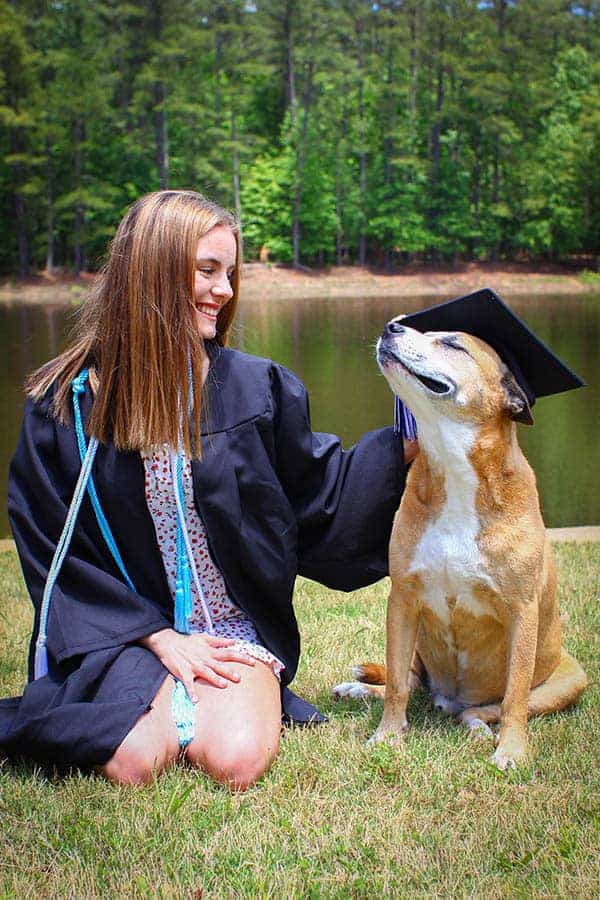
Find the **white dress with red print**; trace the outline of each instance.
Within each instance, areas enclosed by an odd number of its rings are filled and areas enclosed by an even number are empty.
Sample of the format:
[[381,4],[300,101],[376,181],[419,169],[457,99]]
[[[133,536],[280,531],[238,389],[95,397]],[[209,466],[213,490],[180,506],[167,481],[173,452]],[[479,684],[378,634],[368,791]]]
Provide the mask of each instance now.
[[[267,650],[260,642],[254,625],[241,609],[235,605],[228,595],[224,580],[209,552],[205,528],[194,504],[191,465],[190,461],[185,455],[182,471],[187,527],[197,570],[216,635],[236,639],[236,645],[242,652],[265,663],[278,678],[283,666],[280,660]],[[168,447],[164,446],[142,454],[145,473],[145,492],[147,504],[152,518],[172,597],[174,603],[177,565],[176,541],[177,525]],[[196,586],[192,579],[192,603],[193,609],[190,621],[190,630],[200,632],[206,631],[206,624]]]

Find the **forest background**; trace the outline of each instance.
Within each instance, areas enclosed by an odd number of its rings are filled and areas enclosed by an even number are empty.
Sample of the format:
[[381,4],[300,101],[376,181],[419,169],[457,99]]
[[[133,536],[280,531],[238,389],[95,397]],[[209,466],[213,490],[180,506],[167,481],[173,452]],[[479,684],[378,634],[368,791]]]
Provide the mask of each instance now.
[[271,0],[211,2],[204,0],[0,0],[0,271],[22,277],[38,269],[94,270],[101,263],[106,245],[126,207],[143,193],[163,187],[194,188],[236,210],[243,221],[246,256],[301,264],[401,265],[413,261],[528,259],[573,259],[597,267],[600,245],[600,3],[553,0],[389,0]]

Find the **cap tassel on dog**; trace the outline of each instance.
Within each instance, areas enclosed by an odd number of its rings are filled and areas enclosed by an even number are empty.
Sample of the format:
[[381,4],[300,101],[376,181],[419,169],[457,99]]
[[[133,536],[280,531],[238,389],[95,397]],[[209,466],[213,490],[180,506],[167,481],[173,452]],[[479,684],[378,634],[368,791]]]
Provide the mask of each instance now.
[[418,433],[416,420],[409,409],[402,402],[399,397],[395,396],[394,413],[394,434],[401,435],[408,440],[416,440]]

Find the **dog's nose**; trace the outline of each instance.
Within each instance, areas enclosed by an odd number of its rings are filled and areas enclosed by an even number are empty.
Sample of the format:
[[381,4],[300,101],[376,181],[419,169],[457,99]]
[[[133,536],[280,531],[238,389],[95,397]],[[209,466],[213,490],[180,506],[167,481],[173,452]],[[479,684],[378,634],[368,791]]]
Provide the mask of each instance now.
[[406,329],[400,322],[396,321],[390,321],[386,326],[384,330],[387,333],[396,335],[404,333]]

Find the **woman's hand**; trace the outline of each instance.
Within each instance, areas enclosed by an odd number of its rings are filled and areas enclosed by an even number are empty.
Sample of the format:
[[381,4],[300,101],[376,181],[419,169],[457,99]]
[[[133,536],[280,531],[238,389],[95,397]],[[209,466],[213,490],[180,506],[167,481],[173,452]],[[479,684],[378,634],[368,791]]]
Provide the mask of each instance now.
[[404,439],[404,459],[405,465],[407,465],[414,460],[419,451],[419,447],[418,440],[412,440]]
[[238,682],[240,678],[239,672],[226,664],[232,662],[250,666],[255,664],[254,660],[233,647],[235,640],[202,633],[181,634],[171,629],[165,629],[139,640],[140,644],[153,652],[173,676],[184,684],[191,700],[196,703],[198,699],[194,679],[200,679],[216,687],[225,688],[229,682]]

